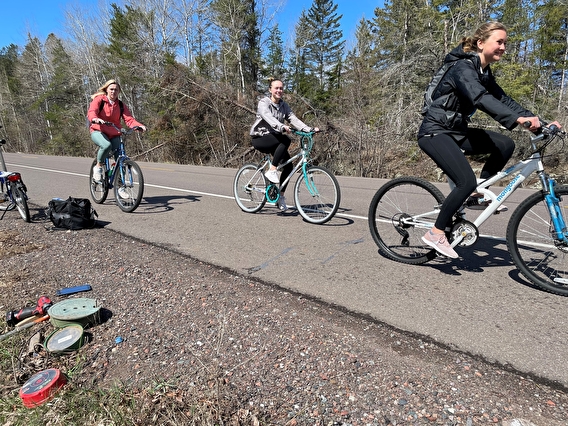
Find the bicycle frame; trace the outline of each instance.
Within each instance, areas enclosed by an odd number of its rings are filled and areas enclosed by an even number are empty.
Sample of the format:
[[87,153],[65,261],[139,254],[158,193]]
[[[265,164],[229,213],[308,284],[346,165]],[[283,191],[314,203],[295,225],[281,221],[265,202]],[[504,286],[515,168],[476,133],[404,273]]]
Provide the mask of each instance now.
[[[559,200],[555,195],[554,191],[555,181],[551,179],[545,174],[540,151],[536,146],[536,141],[540,140],[542,136],[536,136],[531,139],[531,143],[533,151],[532,155],[527,159],[523,160],[490,178],[482,182],[477,186],[476,191],[484,195],[484,199],[490,199],[491,201],[488,206],[483,211],[473,222],[478,229],[504,202],[532,173],[536,172],[540,179],[542,188],[545,192],[545,197],[550,216],[558,239],[567,242],[568,240],[568,234],[565,221],[559,209]],[[487,188],[511,175],[515,175],[508,185],[498,194],[494,193]],[[456,238],[452,243],[452,247],[457,245],[462,241],[463,236]],[[458,214],[463,214],[463,207]]]
[[[292,171],[285,180],[279,187],[280,188],[288,184],[289,182],[296,173],[301,167],[306,185],[311,195],[317,195],[317,191],[313,183],[308,180],[307,168],[309,160],[309,155],[313,146],[312,134],[298,131],[293,132],[299,136],[300,136],[300,151],[297,153],[284,163],[277,166],[277,170],[279,171],[287,165],[292,163],[301,158],[294,166]],[[271,159],[270,155],[266,155],[261,163],[263,166],[258,168],[264,170],[270,161]],[[272,185],[268,185],[267,192],[268,188]]]
[[124,161],[129,160],[129,158],[126,154],[124,144],[123,137],[121,134],[121,138],[119,148],[115,151],[117,154],[114,165],[110,164],[111,157],[114,157],[114,152],[105,159],[107,174],[108,185],[109,189],[113,189],[113,183],[115,179],[115,175],[118,171],[122,170],[121,166]]

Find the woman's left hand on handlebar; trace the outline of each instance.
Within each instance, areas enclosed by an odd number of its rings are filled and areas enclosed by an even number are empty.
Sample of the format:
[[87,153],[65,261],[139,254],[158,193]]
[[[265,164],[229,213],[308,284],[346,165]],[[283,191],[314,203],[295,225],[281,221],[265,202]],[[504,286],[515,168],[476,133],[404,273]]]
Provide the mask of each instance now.
[[558,129],[562,129],[562,125],[557,121],[555,121],[551,123],[548,123],[546,127],[556,126]]

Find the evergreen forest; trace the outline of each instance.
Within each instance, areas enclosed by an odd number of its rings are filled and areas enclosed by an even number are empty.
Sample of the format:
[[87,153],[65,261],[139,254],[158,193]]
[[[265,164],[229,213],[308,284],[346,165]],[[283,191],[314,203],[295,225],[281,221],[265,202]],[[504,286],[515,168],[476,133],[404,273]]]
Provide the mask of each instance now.
[[[86,11],[72,5],[65,13],[66,38],[51,33],[44,41],[29,33],[25,45],[0,46],[0,137],[9,140],[8,151],[65,156],[94,156],[95,147],[90,139],[85,117],[91,96],[107,79],[116,78],[122,86],[121,98],[149,131],[129,140],[128,153],[137,160],[236,168],[255,155],[250,145],[249,129],[254,120],[258,99],[266,94],[270,76],[284,80],[285,98],[299,118],[310,125],[322,128],[324,132],[316,137],[315,159],[340,175],[388,178],[403,172],[434,177],[435,167],[419,150],[416,139],[425,88],[447,53],[485,21],[500,21],[508,27],[507,53],[500,62],[491,66],[498,82],[511,97],[546,120],[556,119],[567,126],[566,73],[568,53],[568,2],[564,0],[419,0],[388,0],[378,3],[373,16],[360,19],[354,35],[347,39],[342,30],[342,17],[334,0],[313,0],[308,9],[298,11],[293,32],[285,37],[278,25],[279,6],[275,0],[130,0],[98,8],[95,1]],[[497,123],[479,111],[472,117],[472,125],[500,129]],[[516,158],[526,154],[528,137],[517,129],[512,133],[517,143]],[[564,164],[567,156],[563,153],[558,164]]]

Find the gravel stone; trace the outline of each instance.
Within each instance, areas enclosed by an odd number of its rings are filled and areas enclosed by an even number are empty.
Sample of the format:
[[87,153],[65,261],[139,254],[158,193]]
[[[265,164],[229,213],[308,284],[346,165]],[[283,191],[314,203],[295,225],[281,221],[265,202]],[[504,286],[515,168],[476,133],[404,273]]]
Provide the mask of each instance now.
[[[399,425],[403,424],[460,425],[497,424],[509,426],[551,426],[568,424],[568,400],[566,389],[482,360],[367,318],[231,271],[193,259],[170,250],[102,228],[77,231],[54,230],[38,210],[31,224],[24,223],[17,214],[8,213],[0,223],[0,274],[1,308],[6,311],[33,304],[44,294],[56,302],[64,299],[55,296],[56,290],[88,283],[94,290],[70,296],[96,298],[102,306],[100,323],[86,330],[88,341],[79,351],[84,362],[71,381],[74,386],[109,387],[117,383],[137,390],[157,383],[169,389],[174,398],[184,399],[190,395],[203,401],[213,401],[226,416],[256,419],[245,424],[306,425]],[[34,357],[23,357],[16,374],[4,373],[1,396],[16,391],[31,375],[46,368],[74,369],[79,358],[73,355],[55,357],[38,350]],[[16,342],[27,349],[30,336],[40,329],[46,337],[54,328],[47,321],[17,335]],[[2,320],[3,333],[10,330]]]

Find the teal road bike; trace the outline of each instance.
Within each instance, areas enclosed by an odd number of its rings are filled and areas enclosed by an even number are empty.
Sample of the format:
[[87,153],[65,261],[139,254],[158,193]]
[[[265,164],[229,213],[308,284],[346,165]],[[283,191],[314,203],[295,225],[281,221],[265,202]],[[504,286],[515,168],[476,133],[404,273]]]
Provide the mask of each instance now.
[[[479,240],[479,228],[508,198],[533,173],[537,174],[539,190],[521,202],[511,215],[506,231],[506,243],[514,263],[523,276],[533,284],[551,293],[568,296],[568,230],[566,221],[568,217],[568,185],[559,185],[544,170],[543,159],[546,149],[551,150],[554,142],[555,152],[563,150],[565,133],[555,126],[543,127],[539,135],[531,135],[531,151],[527,158],[486,180],[479,183],[476,191],[482,194],[491,203],[471,222],[465,218],[465,205],[454,215],[451,231],[447,232],[447,237],[453,247],[470,247]],[[390,181],[381,187],[374,196],[369,207],[368,222],[371,234],[381,253],[389,259],[408,264],[423,264],[438,256],[437,252],[422,242],[421,238],[427,230],[433,227],[445,197],[438,188],[426,180],[416,177],[402,177]],[[492,192],[489,187],[505,179],[511,179],[500,193]]]
[[271,158],[268,154],[257,164],[245,164],[238,171],[235,177],[233,185],[234,197],[239,207],[244,211],[250,213],[259,212],[267,202],[276,204],[280,196],[280,188],[285,185],[299,172],[299,176],[293,189],[295,207],[299,213],[306,221],[316,224],[324,224],[334,217],[339,207],[341,196],[338,181],[331,171],[321,166],[312,164],[310,157],[314,142],[313,137],[316,132],[303,132],[292,130],[293,133],[299,136],[300,150],[286,162],[278,166],[279,171],[286,165],[291,163],[294,165],[293,170],[282,185],[270,183],[264,174],[269,168],[271,163]]
[[92,198],[95,203],[100,204],[104,203],[108,195],[110,189],[114,189],[115,200],[119,208],[125,212],[133,212],[139,205],[142,199],[144,190],[144,180],[142,172],[138,164],[132,160],[126,155],[125,146],[125,138],[141,128],[137,126],[130,129],[120,129],[111,122],[105,122],[106,125],[112,126],[119,131],[121,136],[119,148],[117,150],[116,157],[114,152],[110,152],[103,165],[103,178],[100,182],[93,179],[93,170],[98,161],[94,160],[90,168],[89,181],[90,193]]

